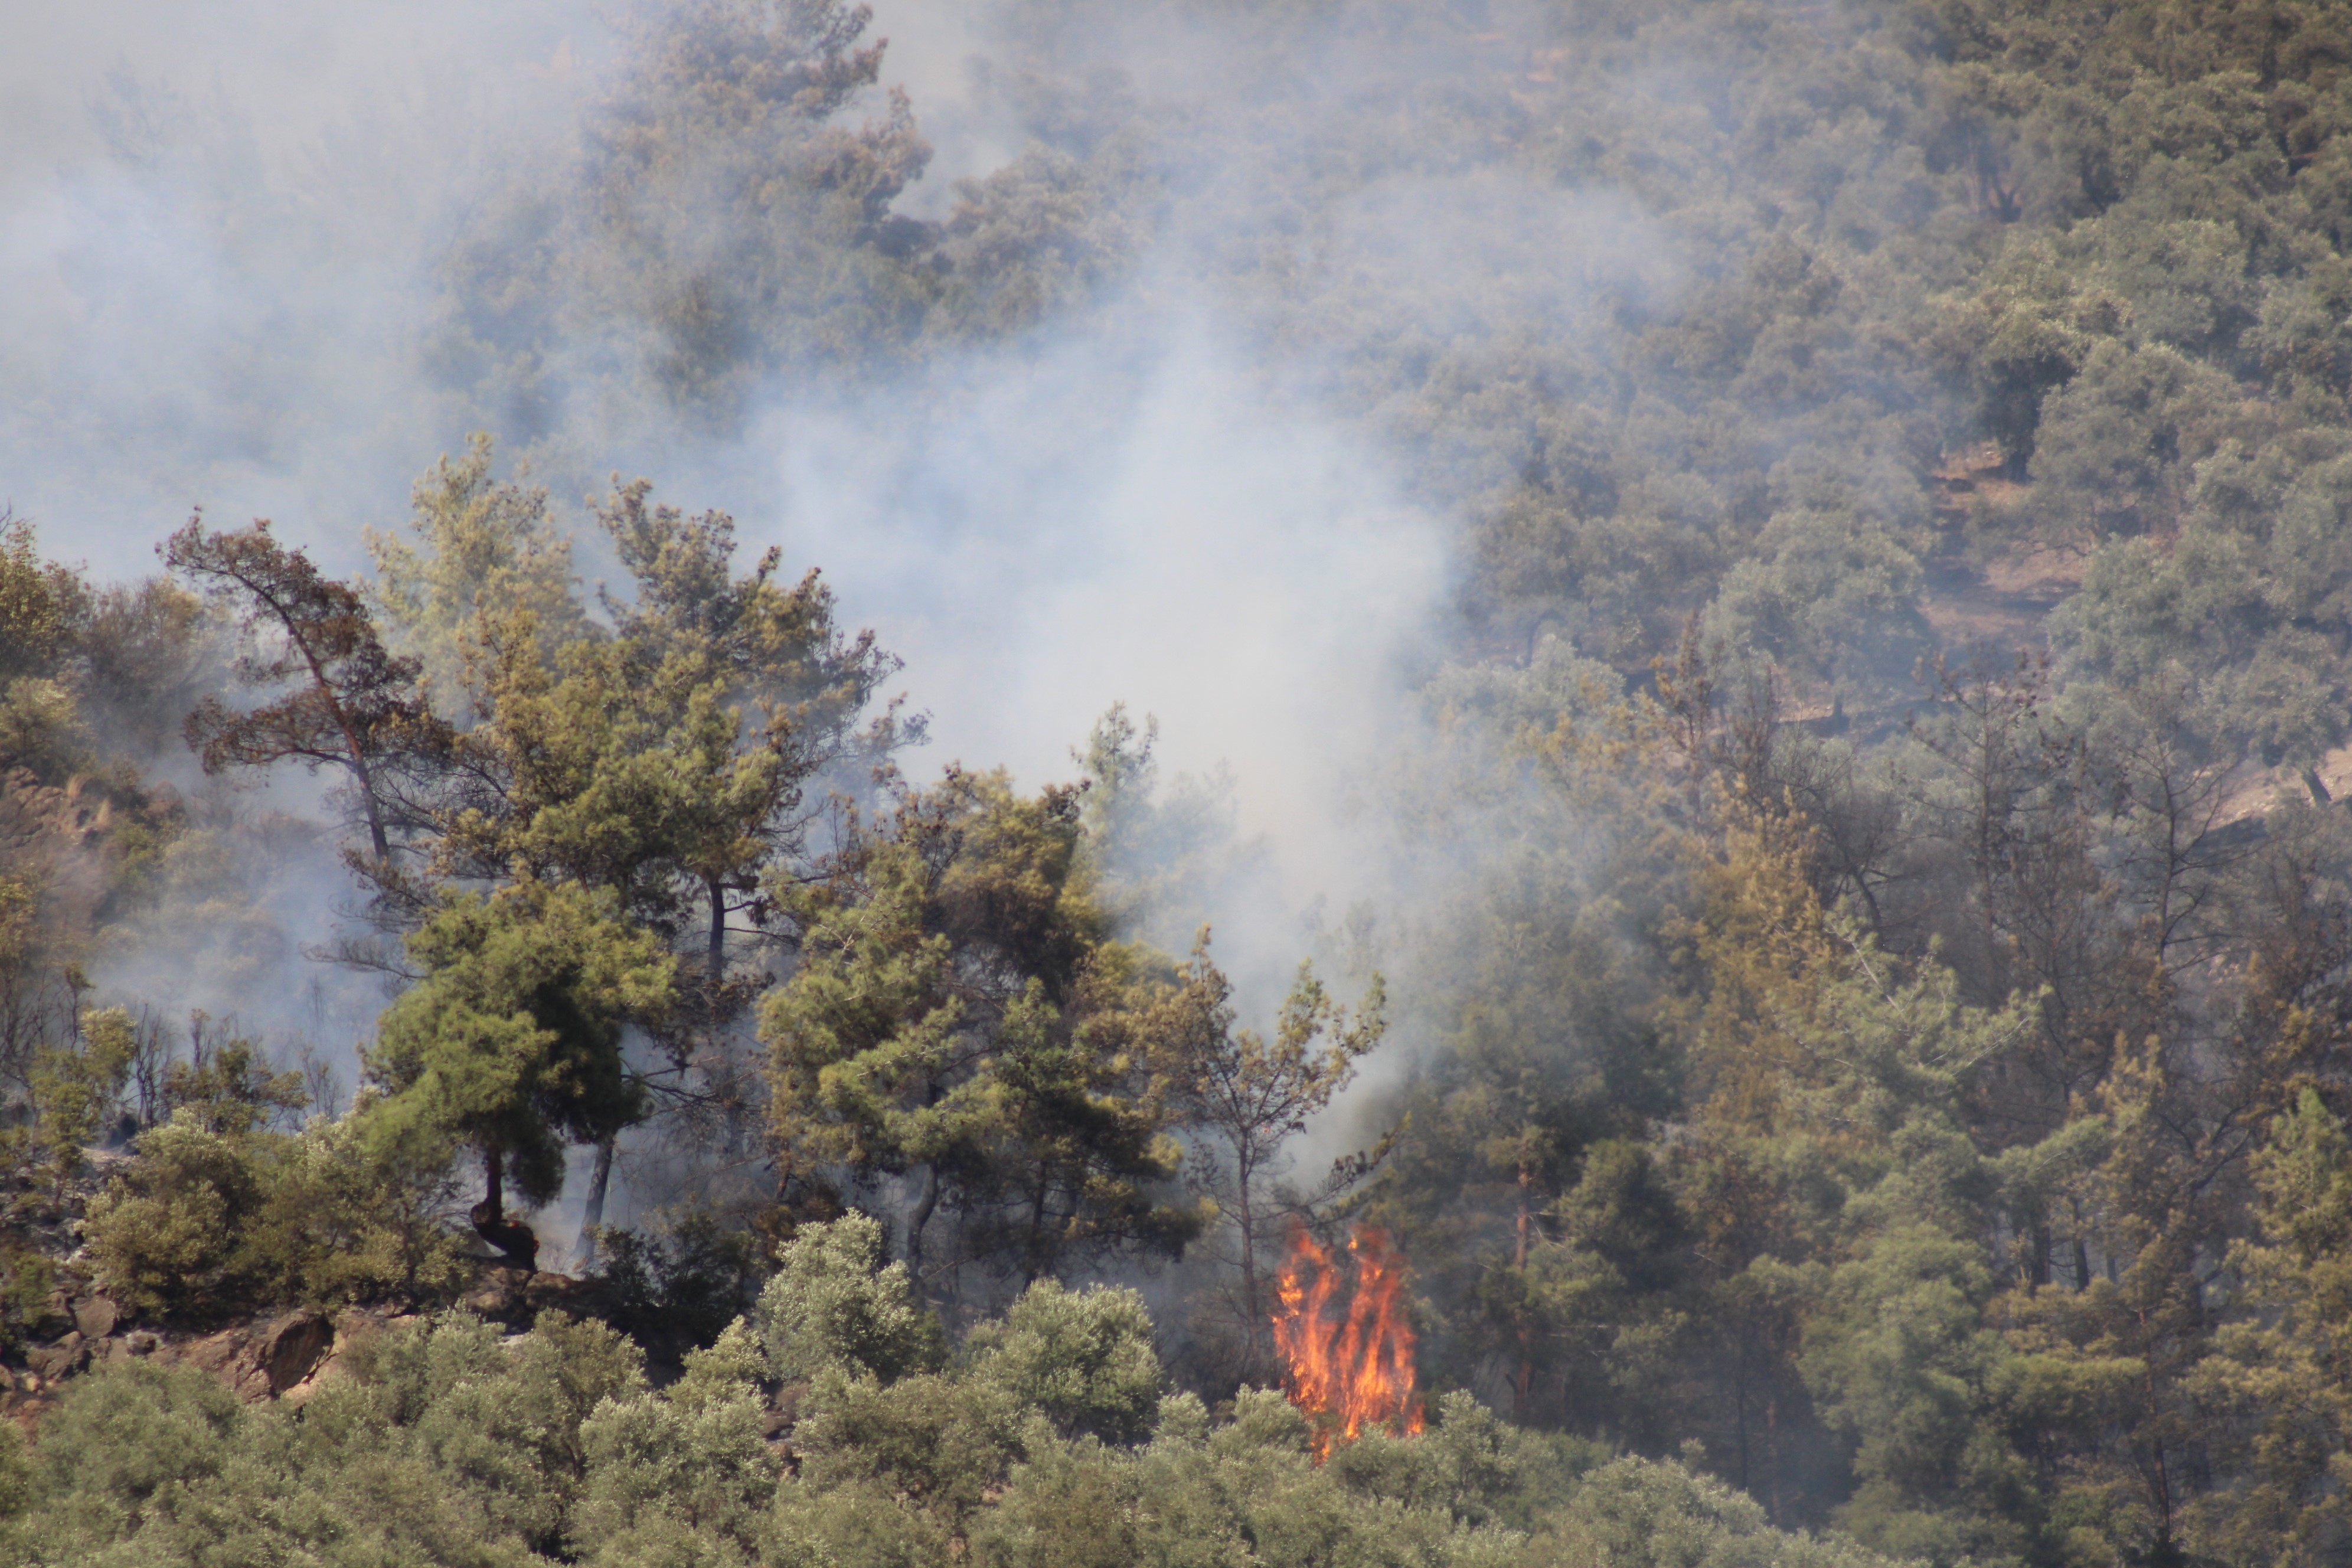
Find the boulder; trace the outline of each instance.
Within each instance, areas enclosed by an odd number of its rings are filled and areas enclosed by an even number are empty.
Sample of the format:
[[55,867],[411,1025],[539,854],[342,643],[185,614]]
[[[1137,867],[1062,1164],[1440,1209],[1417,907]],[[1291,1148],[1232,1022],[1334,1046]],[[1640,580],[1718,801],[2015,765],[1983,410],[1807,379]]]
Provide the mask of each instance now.
[[53,1382],[78,1369],[88,1361],[90,1353],[89,1343],[79,1331],[70,1331],[60,1340],[50,1345],[33,1350],[26,1357],[27,1367],[45,1381]]
[[327,1353],[336,1336],[332,1322],[316,1312],[300,1312],[278,1319],[265,1328],[255,1342],[257,1368],[266,1378],[269,1395],[279,1395],[307,1378]]
[[105,1340],[113,1333],[120,1319],[119,1310],[114,1302],[103,1296],[92,1296],[76,1303],[71,1312],[77,1330],[88,1340]]

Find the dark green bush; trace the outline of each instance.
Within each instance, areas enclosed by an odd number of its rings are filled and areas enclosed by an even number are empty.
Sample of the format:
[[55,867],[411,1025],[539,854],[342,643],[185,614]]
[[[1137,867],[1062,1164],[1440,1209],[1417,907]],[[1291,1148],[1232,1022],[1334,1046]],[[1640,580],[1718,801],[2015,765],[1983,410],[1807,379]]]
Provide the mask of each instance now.
[[604,1230],[598,1237],[604,1260],[594,1277],[606,1297],[605,1317],[623,1331],[641,1337],[656,1333],[682,1337],[697,1346],[707,1346],[752,1302],[759,1281],[756,1249],[750,1237],[726,1228],[711,1215],[695,1211],[683,1215],[659,1234],[645,1235],[627,1229]]

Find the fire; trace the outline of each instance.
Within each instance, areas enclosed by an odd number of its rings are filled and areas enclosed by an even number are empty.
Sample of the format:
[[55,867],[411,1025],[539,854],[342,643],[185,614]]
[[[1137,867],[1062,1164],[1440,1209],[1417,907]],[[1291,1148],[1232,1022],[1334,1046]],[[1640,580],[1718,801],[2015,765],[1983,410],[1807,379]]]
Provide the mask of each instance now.
[[1274,1341],[1285,1365],[1286,1392],[1310,1420],[1318,1463],[1338,1443],[1352,1440],[1367,1426],[1384,1426],[1406,1436],[1423,1430],[1423,1415],[1415,1394],[1414,1336],[1402,1311],[1402,1262],[1375,1229],[1355,1233],[1346,1247],[1353,1261],[1352,1291],[1346,1291],[1347,1267],[1300,1227],[1294,1232],[1290,1254],[1276,1281],[1279,1308],[1273,1320]]

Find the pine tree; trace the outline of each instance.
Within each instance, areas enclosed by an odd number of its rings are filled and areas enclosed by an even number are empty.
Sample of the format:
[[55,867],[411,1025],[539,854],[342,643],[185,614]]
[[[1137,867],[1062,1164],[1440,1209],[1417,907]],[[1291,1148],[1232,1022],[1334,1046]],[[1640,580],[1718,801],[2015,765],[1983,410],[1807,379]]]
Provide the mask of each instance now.
[[504,1195],[509,1184],[530,1204],[546,1203],[562,1185],[564,1144],[608,1139],[640,1114],[644,1098],[622,1059],[621,1035],[625,1024],[657,1022],[675,996],[675,961],[662,943],[620,921],[612,894],[524,879],[486,897],[454,895],[407,940],[408,953],[422,973],[383,1016],[367,1066],[383,1092],[359,1111],[372,1136],[389,1147],[471,1149],[480,1161],[485,1195],[474,1213],[477,1229],[519,1257],[528,1257],[536,1244],[507,1224]]
[[2255,1233],[2234,1246],[2231,1259],[2243,1279],[2248,1316],[2219,1331],[2216,1354],[2197,1371],[2200,1405],[2222,1419],[2212,1426],[2231,1482],[2196,1503],[2196,1544],[2224,1561],[2302,1564],[2333,1561],[2352,1531],[2352,1139],[2317,1089],[2306,1088],[2269,1129],[2266,1145],[2254,1158]]
[[[833,879],[797,897],[801,963],[763,1004],[760,1031],[770,1050],[771,1111],[794,1181],[905,1182],[904,1243],[910,1269],[927,1289],[973,1262],[1027,1280],[1050,1274],[1066,1259],[1125,1252],[1174,1253],[1198,1227],[1198,1216],[1171,1191],[1179,1166],[1169,984],[1139,952],[1113,942],[1078,874],[1076,804],[1066,789],[1024,800],[1001,775],[951,774],[938,789],[910,795],[884,826],[859,834]],[[957,1247],[935,1263],[929,1232],[943,1211],[959,1230]]]
[[[1175,996],[1181,1092],[1186,1120],[1210,1141],[1193,1181],[1213,1198],[1237,1239],[1245,1360],[1255,1373],[1269,1314],[1258,1248],[1268,1242],[1284,1210],[1311,1206],[1276,1190],[1276,1180],[1284,1173],[1283,1147],[1352,1079],[1358,1063],[1377,1046],[1385,1029],[1383,981],[1375,973],[1364,1000],[1353,1014],[1333,1003],[1306,963],[1283,1005],[1273,1036],[1234,1027],[1229,983],[1208,958],[1208,929],[1202,929]],[[1340,1180],[1359,1173],[1343,1163]]]
[[286,759],[341,768],[351,774],[376,865],[388,868],[392,848],[386,801],[395,774],[407,768],[432,768],[447,751],[450,731],[425,700],[416,660],[394,657],[384,647],[358,590],[322,575],[300,550],[288,551],[274,539],[266,520],[241,532],[207,534],[197,517],[172,537],[164,550],[166,563],[233,608],[259,645],[238,662],[237,675],[249,685],[293,689],[257,709],[240,711],[208,695],[189,716],[185,733],[209,773],[233,766],[265,767]]

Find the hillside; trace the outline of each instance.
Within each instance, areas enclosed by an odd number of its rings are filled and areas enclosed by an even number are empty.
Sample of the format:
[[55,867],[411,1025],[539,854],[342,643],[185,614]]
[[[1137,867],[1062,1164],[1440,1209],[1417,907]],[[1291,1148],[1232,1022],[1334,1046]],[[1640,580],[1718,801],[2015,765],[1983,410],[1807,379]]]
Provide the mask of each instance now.
[[132,1563],[1609,1568],[2320,1568],[2352,1533],[2352,11],[2210,0],[655,0],[612,16],[554,0],[372,12],[237,0],[232,23],[141,11],[116,65],[48,29],[1,69],[43,154],[0,185],[1,472],[0,731],[0,1559]]

